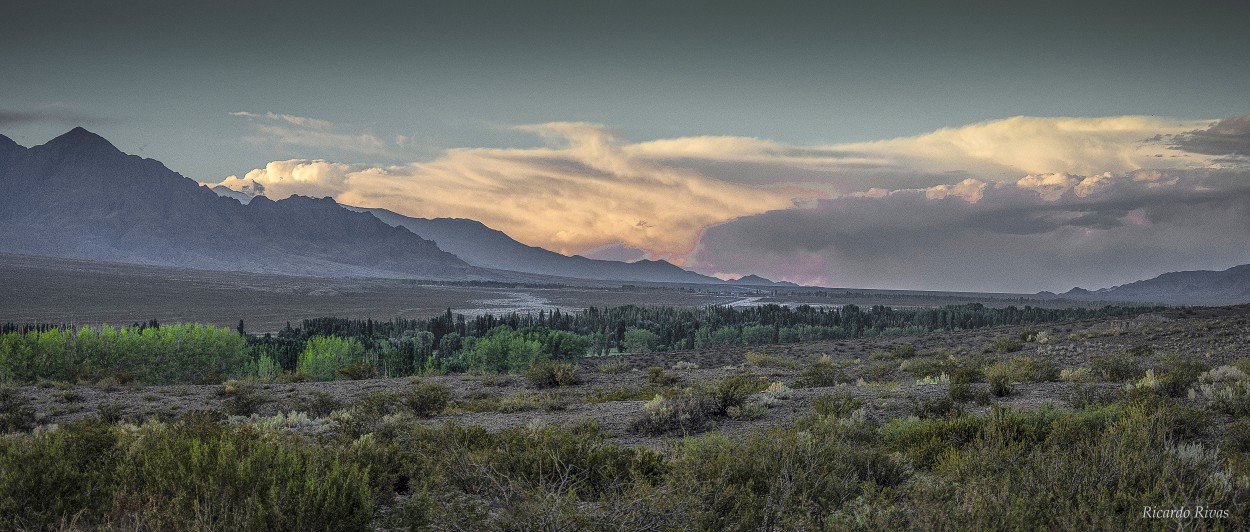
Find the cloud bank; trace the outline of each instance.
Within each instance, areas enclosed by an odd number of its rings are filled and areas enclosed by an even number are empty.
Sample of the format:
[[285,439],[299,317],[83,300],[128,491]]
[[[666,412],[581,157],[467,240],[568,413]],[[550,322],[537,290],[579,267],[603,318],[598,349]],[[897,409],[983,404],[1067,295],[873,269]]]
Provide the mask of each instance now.
[[[1076,285],[1095,287],[1149,277],[1169,270],[1229,266],[1250,261],[1246,235],[1250,233],[1250,117],[1214,121],[1125,116],[1100,118],[1013,117],[897,139],[837,145],[799,146],[746,137],[704,136],[629,142],[602,125],[567,121],[516,127],[546,140],[545,147],[512,149],[458,148],[428,162],[381,167],[312,160],[277,161],[222,183],[236,189],[258,183],[274,199],[293,194],[330,195],[347,204],[386,208],[415,217],[472,217],[525,242],[568,254],[634,248],[653,258],[666,258],[706,274],[751,273],[797,282],[838,286],[1013,291],[1055,290]],[[264,120],[312,130],[332,128],[282,114]]]

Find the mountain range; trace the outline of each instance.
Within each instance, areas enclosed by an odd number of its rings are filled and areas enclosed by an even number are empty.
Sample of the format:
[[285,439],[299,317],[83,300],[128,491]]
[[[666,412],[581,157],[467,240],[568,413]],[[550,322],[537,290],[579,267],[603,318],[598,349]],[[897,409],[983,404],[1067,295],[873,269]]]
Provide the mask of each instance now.
[[[523,244],[474,220],[410,218],[387,210],[342,206],[332,199],[295,196],[276,201],[220,187],[208,188],[167,168],[158,161],[125,154],[102,137],[79,127],[42,145],[26,148],[0,134],[0,207],[0,252],[231,271],[246,271],[321,276],[404,277],[437,280],[529,280],[534,275],[629,282],[722,283],[726,281],[691,272],[667,262],[646,260],[630,263],[567,256]],[[753,276],[732,284],[770,286],[773,282]]]
[[1068,299],[1118,301],[1154,302],[1171,304],[1212,305],[1240,304],[1250,302],[1250,264],[1233,267],[1222,271],[1197,270],[1165,273],[1154,278],[1096,290],[1088,290],[1077,287],[1058,296]]
[[494,279],[496,274],[468,264],[409,231],[384,224],[373,216],[341,209],[333,200],[294,196],[277,202],[259,197],[245,205],[223,197],[155,161],[123,153],[105,139],[80,127],[41,145],[25,149],[6,137],[0,137],[0,220],[0,250],[5,252],[217,270],[233,270],[323,276],[390,276],[441,280]]

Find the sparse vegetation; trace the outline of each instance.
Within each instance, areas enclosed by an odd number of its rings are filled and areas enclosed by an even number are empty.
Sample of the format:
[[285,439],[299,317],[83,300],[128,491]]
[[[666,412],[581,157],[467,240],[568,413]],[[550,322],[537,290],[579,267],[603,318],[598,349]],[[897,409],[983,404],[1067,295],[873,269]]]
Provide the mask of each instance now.
[[[745,345],[667,355],[662,344],[618,371],[592,370],[605,364],[541,355],[517,374],[467,367],[472,373],[352,382],[336,369],[331,382],[281,383],[294,374],[286,365],[278,378],[260,378],[258,370],[207,386],[145,387],[142,375],[102,374],[88,386],[36,380],[26,387],[0,386],[0,499],[0,529],[395,529],[439,527],[477,529],[1008,529],[1172,529],[1175,522],[1141,520],[1141,506],[1203,505],[1230,510],[1212,529],[1243,529],[1250,526],[1243,509],[1250,497],[1250,365],[1245,346],[1227,340],[1248,323],[1220,324],[1208,319],[1202,332],[1182,322],[1112,334],[1085,324],[1057,327],[1051,340],[1010,355],[983,351],[995,338],[1036,339],[1041,333],[1024,329],[865,340],[791,346],[743,365]],[[386,376],[397,359],[367,359],[378,347],[359,339],[364,361]],[[580,368],[583,386],[563,386],[560,373]],[[865,376],[875,379],[825,393],[796,387],[838,386]],[[737,338],[764,338],[765,328],[743,329]],[[459,351],[478,349],[469,333]],[[1200,349],[1184,348],[1196,339],[1211,340]],[[1147,354],[1129,354],[1139,344],[1151,348]],[[354,339],[348,330],[323,336]]]

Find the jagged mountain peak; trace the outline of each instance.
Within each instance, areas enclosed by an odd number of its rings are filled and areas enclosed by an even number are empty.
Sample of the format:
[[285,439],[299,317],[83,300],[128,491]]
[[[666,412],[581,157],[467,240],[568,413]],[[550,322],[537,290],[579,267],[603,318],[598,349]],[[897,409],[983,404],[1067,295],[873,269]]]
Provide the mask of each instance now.
[[107,153],[123,154],[120,150],[105,138],[84,128],[79,126],[45,143],[42,148],[47,149],[70,150],[80,153],[95,155]]

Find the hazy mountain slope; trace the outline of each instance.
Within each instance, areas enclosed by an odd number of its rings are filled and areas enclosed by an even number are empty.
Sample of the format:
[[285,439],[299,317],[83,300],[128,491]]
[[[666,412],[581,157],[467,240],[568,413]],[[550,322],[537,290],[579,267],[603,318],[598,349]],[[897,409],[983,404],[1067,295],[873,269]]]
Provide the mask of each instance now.
[[587,279],[646,282],[701,283],[720,283],[720,280],[685,270],[665,261],[644,260],[632,263],[591,259],[580,256],[566,256],[542,248],[524,245],[505,234],[474,220],[445,218],[426,219],[409,217],[384,209],[347,208],[370,213],[389,225],[405,227],[418,235],[436,242],[439,246],[475,266],[529,273]]
[[25,149],[0,140],[0,182],[6,193],[0,195],[0,251],[209,269],[254,271],[325,276],[395,276],[437,279],[484,279],[492,275],[469,265],[409,231],[384,224],[372,216],[342,209],[332,200],[295,197],[276,202],[260,198],[247,205],[221,196],[155,161],[122,153],[105,139],[79,127],[43,145]]
[[1093,291],[1076,288],[1061,295],[1066,298],[1136,301],[1146,301],[1177,304],[1212,305],[1240,304],[1250,302],[1250,264],[1233,267],[1223,271],[1187,271],[1166,273],[1154,278]]

